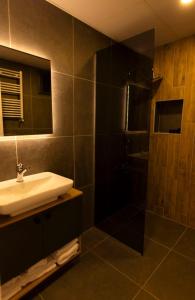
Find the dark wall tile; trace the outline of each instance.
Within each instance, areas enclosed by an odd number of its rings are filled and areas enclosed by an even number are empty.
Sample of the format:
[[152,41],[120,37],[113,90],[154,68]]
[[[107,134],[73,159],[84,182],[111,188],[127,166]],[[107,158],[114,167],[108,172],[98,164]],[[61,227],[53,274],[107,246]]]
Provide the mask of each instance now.
[[75,179],[76,187],[83,187],[93,183],[93,137],[91,136],[78,136],[76,137],[75,138],[75,151],[76,155],[75,162]]
[[16,177],[16,152],[15,141],[0,141],[0,154],[1,160],[0,177],[0,181],[2,181],[14,178]]
[[97,52],[96,59],[96,81],[99,83],[107,84],[111,84],[112,80],[112,47],[107,47],[109,48],[106,48]]
[[88,229],[94,225],[94,188],[92,185],[80,189],[82,190],[84,194],[83,195],[83,199],[82,214],[82,218],[83,230],[87,230]]
[[106,134],[109,132],[110,126],[110,104],[111,92],[112,88],[110,86],[102,84],[96,83],[96,127],[95,125],[96,134]]
[[100,84],[96,84],[96,134],[115,133],[122,132],[125,127],[125,122],[126,96],[126,92],[125,88],[119,88],[111,86]]
[[36,97],[32,97],[32,101],[33,119],[33,127],[36,134],[36,128],[39,129],[49,128],[51,129],[50,133],[52,133],[52,118],[51,103],[51,99],[43,96],[40,96]]
[[74,31],[75,29],[74,38],[75,36],[74,46],[75,44],[74,55],[74,65],[75,67],[74,74],[79,77],[86,78],[92,80],[94,80],[94,55],[98,50],[103,49],[109,46],[110,42],[110,39],[95,30],[87,25],[83,23],[78,20],[75,20]]
[[52,102],[53,120],[53,124],[54,134],[59,135],[64,135],[66,136],[73,135],[73,78],[68,76],[57,73],[53,73],[52,76]]
[[0,3],[0,36],[0,43],[4,45],[9,45],[9,30],[8,13],[8,0],[1,0]]
[[115,133],[118,132],[124,131],[125,127],[125,120],[126,100],[126,89],[124,88],[120,88],[112,87],[111,91],[111,95],[109,104],[110,110],[110,131]]
[[47,138],[27,139],[19,140],[17,141],[18,147],[18,153],[19,161],[21,161],[28,170],[27,175],[46,171],[50,171],[73,179],[73,141],[72,137],[62,137],[60,138]]
[[21,50],[50,59],[54,70],[60,71],[65,73],[72,74],[73,70],[73,30],[72,17],[61,10],[50,4],[46,1],[40,0],[32,1],[34,0],[16,0],[10,2],[11,37],[12,46]]
[[74,94],[74,110],[75,134],[78,135],[88,135],[93,134],[93,130],[94,110],[94,85],[92,82],[84,80],[79,79],[75,79],[74,88],[75,89]]

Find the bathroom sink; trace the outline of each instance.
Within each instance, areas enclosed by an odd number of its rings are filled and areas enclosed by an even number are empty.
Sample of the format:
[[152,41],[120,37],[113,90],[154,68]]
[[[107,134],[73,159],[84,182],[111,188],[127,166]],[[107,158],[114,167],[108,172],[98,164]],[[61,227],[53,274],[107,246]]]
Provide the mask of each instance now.
[[65,194],[68,190],[72,188],[73,184],[73,180],[50,172],[45,172],[27,176],[24,177],[24,181],[19,183],[14,179],[9,180],[0,182],[0,215],[9,215],[14,216],[32,209],[48,203],[57,199],[61,195]]

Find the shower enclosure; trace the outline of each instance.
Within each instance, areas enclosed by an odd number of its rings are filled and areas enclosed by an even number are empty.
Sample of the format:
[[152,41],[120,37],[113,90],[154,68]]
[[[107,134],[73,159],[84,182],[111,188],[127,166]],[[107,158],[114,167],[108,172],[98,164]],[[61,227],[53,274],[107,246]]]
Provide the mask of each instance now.
[[[95,159],[95,222],[97,227],[124,243],[143,254],[144,246],[144,227],[147,192],[147,179],[148,163],[149,141],[149,122],[152,85],[152,76],[153,56],[149,53],[138,53],[129,46],[129,40],[124,43],[114,43],[109,47],[96,53],[96,106]],[[149,34],[150,51],[153,48],[154,34],[152,30]]]

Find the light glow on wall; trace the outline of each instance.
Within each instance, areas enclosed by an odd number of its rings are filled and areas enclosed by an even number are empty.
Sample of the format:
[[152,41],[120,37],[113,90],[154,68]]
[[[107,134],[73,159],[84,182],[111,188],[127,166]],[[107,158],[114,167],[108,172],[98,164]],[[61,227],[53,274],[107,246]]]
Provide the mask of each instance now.
[[190,4],[194,1],[192,0],[180,0],[181,2],[181,4],[186,5]]

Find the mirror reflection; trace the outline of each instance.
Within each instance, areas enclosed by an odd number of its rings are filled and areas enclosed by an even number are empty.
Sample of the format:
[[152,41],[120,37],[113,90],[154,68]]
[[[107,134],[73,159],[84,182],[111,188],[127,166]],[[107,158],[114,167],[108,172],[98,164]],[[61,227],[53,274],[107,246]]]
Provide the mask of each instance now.
[[0,46],[0,136],[42,134],[47,134],[52,133],[52,111],[51,88],[51,76],[50,61],[48,60],[19,51],[2,46]]

